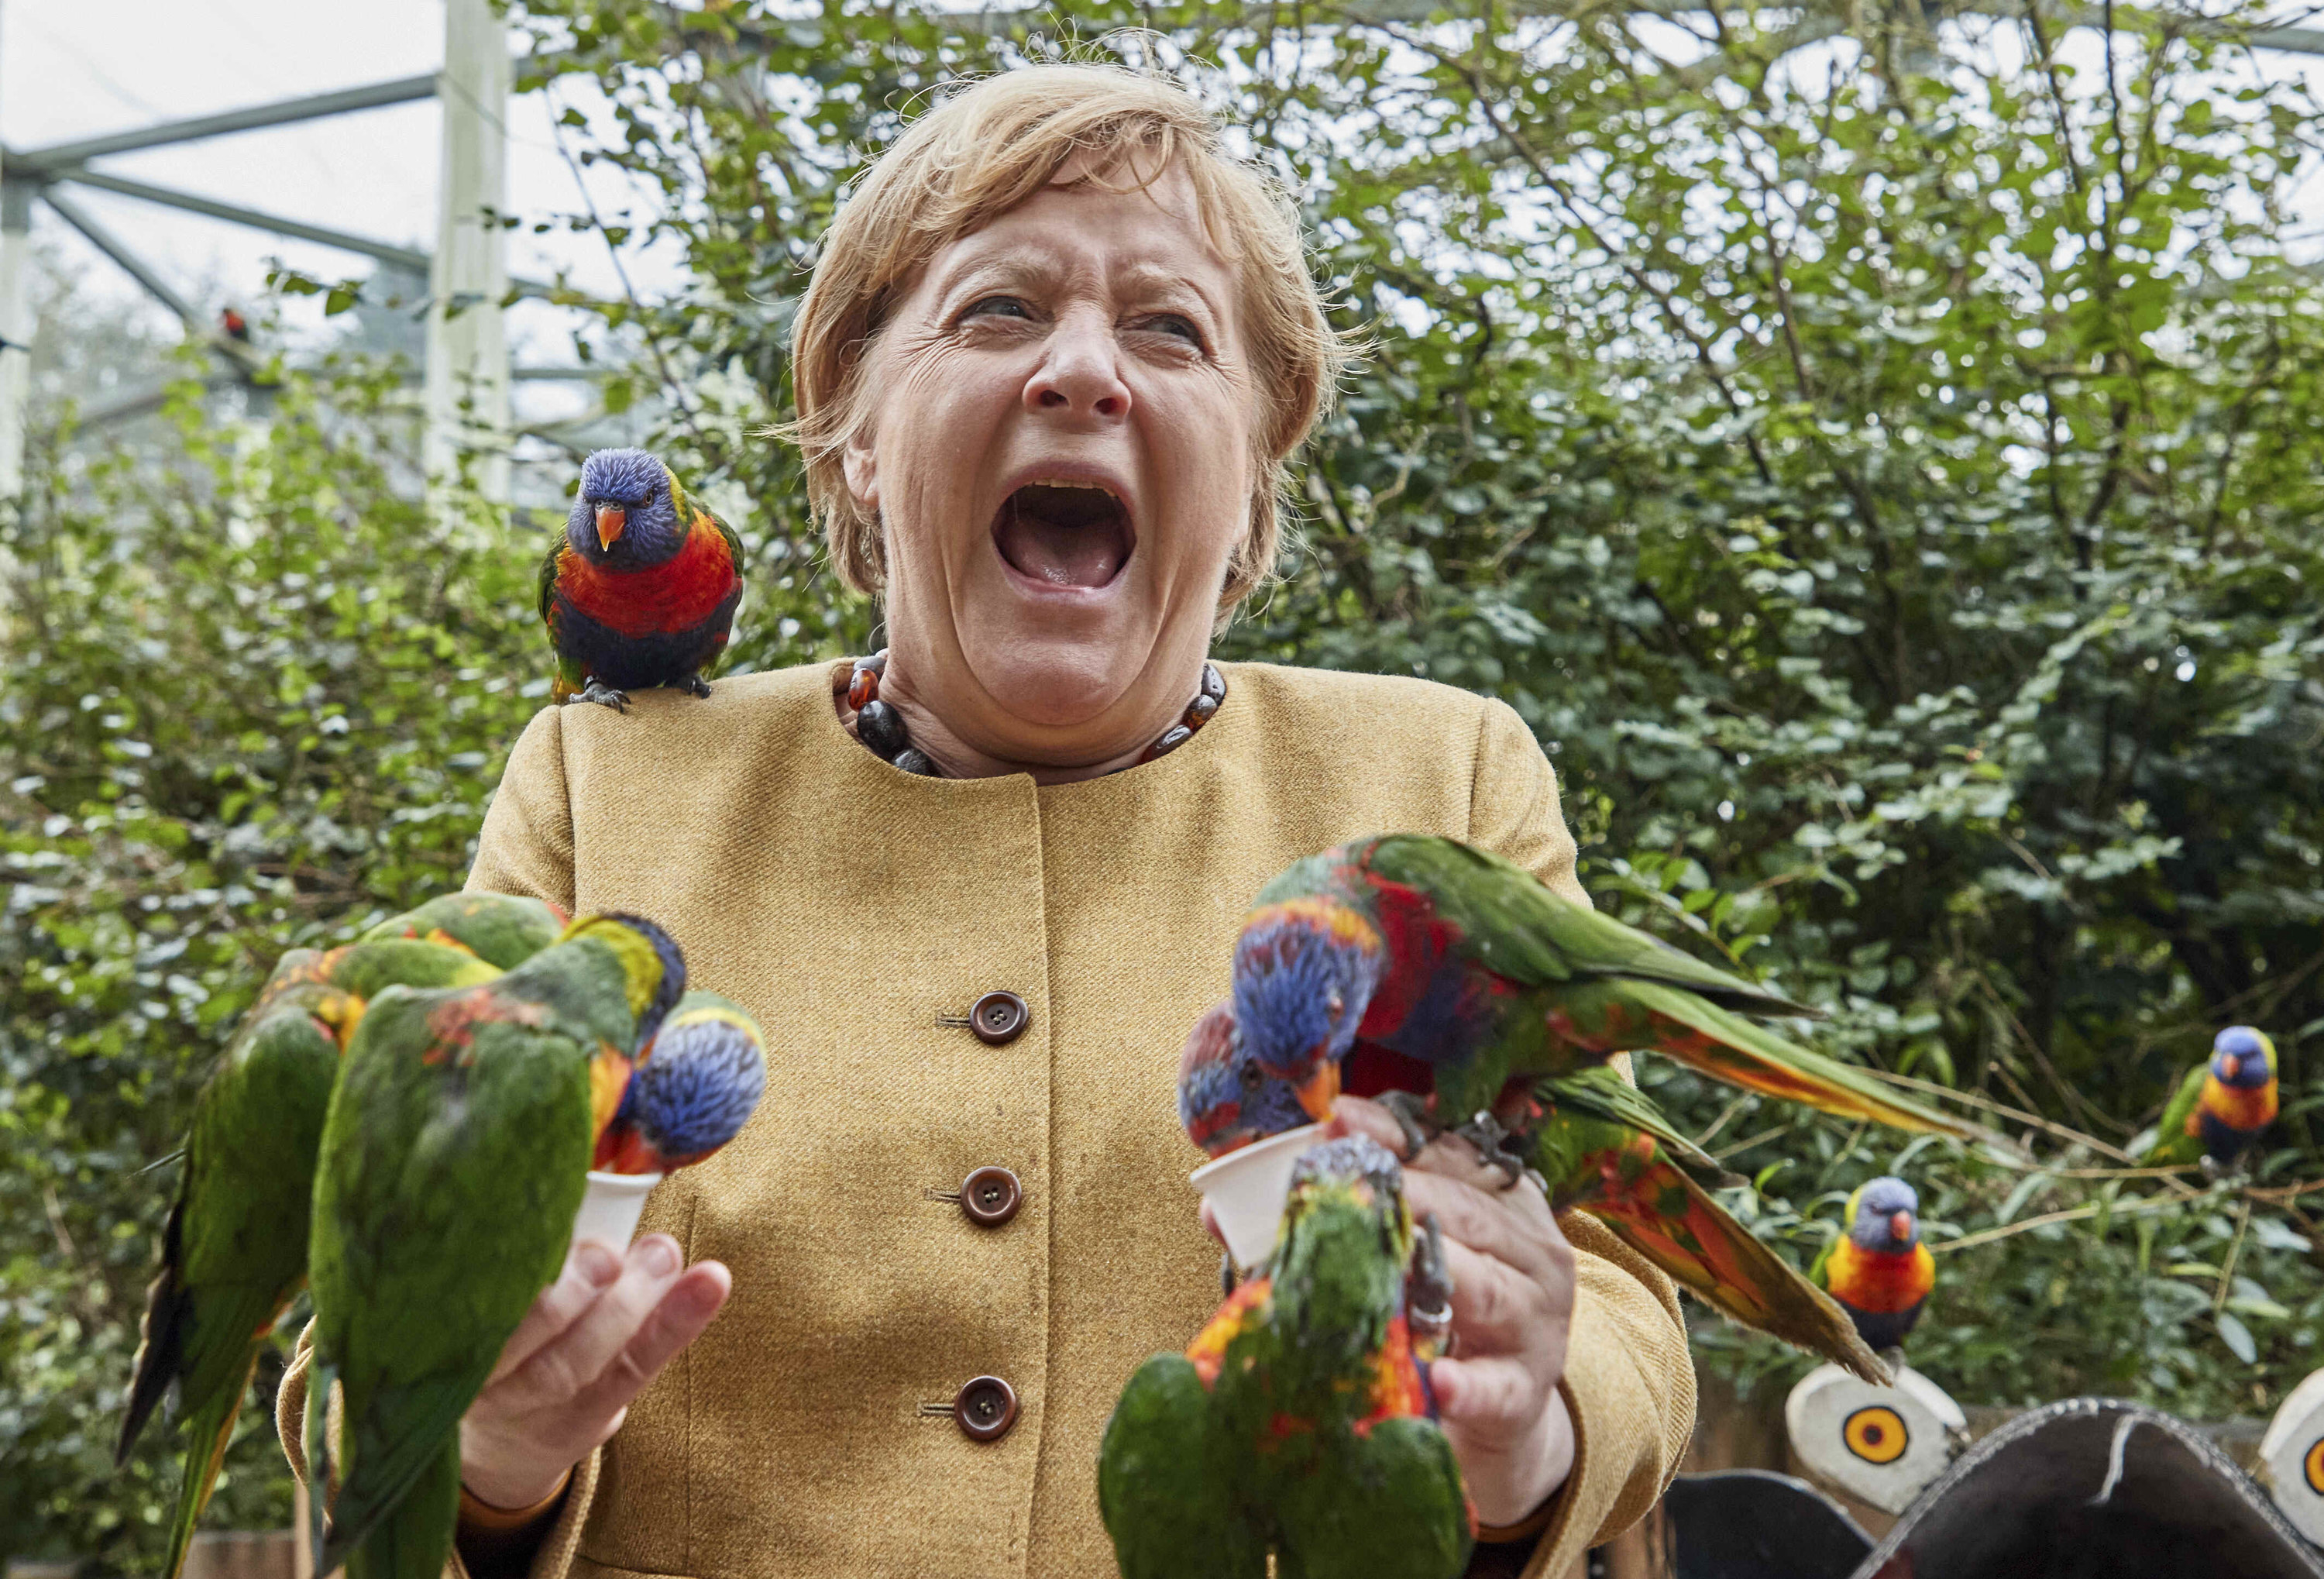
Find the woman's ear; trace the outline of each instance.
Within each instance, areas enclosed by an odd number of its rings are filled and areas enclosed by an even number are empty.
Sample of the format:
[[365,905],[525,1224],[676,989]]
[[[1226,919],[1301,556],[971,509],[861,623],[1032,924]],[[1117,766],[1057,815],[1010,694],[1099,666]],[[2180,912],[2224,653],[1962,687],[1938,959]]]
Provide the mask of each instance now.
[[842,456],[844,476],[849,494],[860,517],[865,520],[876,518],[880,506],[876,454],[869,435],[860,429],[847,440]]

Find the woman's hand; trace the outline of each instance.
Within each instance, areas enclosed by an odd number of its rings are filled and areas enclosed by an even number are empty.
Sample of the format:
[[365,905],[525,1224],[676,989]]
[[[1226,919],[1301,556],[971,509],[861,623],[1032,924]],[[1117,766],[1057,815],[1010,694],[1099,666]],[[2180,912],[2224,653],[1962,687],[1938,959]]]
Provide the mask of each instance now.
[[730,1294],[732,1276],[720,1262],[703,1261],[684,1269],[679,1245],[666,1234],[640,1238],[622,1258],[593,1240],[576,1245],[558,1279],[541,1293],[505,1346],[492,1377],[469,1408],[461,1424],[462,1482],[475,1498],[494,1508],[526,1509],[550,1497],[567,1471],[620,1427],[631,1401],[674,1355],[705,1330]]
[[1480,1523],[1507,1526],[1524,1519],[1562,1486],[1572,1465],[1575,1445],[1572,1420],[1560,1391],[1576,1288],[1574,1256],[1539,1187],[1528,1178],[1504,1189],[1505,1177],[1463,1140],[1442,1135],[1412,1159],[1401,1129],[1385,1109],[1363,1098],[1342,1097],[1326,1132],[1360,1132],[1384,1144],[1406,1161],[1406,1196],[1416,1220],[1433,1212],[1441,1226],[1453,1282],[1453,1353],[1432,1363],[1430,1374],[1444,1429]]

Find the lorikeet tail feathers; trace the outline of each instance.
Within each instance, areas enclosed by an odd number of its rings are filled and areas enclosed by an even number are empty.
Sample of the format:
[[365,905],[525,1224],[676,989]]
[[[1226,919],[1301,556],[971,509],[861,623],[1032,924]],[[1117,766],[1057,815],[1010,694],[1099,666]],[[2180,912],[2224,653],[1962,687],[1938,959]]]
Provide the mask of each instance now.
[[[329,1536],[315,1572],[327,1575],[361,1549],[374,1552],[367,1574],[351,1574],[350,1579],[435,1579],[445,1556],[441,1550],[424,1571],[378,1566],[378,1555],[393,1551],[400,1565],[410,1552],[414,1528],[401,1523],[438,1493],[445,1452],[451,1453],[450,1493],[456,1505],[458,1421],[489,1375],[490,1360],[480,1371],[380,1390],[365,1401],[350,1396],[346,1403],[351,1441],[332,1508]],[[371,1547],[373,1534],[393,1522],[396,1526],[380,1548]],[[457,1514],[456,1506],[447,1510],[439,1528],[447,1539]]]
[[183,1457],[182,1476],[172,1519],[170,1551],[161,1579],[177,1579],[201,1514],[210,1497],[257,1362],[263,1340],[287,1303],[270,1288],[227,1285],[206,1288],[197,1298],[187,1301],[190,1314],[180,1329],[183,1364],[180,1396],[187,1416],[188,1440]]
[[185,1334],[188,1298],[176,1279],[182,1230],[183,1194],[174,1203],[164,1225],[161,1269],[149,1288],[147,1307],[142,1321],[141,1341],[116,1440],[114,1463],[116,1470],[125,1465],[144,1425],[179,1372]]
[[1714,1187],[1742,1183],[1744,1179],[1678,1131],[1650,1098],[1626,1081],[1609,1067],[1601,1066],[1543,1082],[1536,1091],[1541,1100],[1549,1105],[1640,1131],[1655,1139],[1665,1160],[1677,1165]]
[[1864,1343],[1848,1314],[1762,1242],[1683,1171],[1659,1159],[1625,1182],[1609,1176],[1601,1191],[1582,1205],[1622,1241],[1706,1304],[1738,1323],[1826,1358],[1869,1382],[1886,1386],[1892,1379],[1874,1351]]
[[1746,1089],[1849,1118],[1874,1122],[1902,1130],[1941,1134],[1966,1140],[1992,1139],[1982,1128],[1899,1095],[1870,1074],[1792,1043],[1692,993],[1643,982],[1624,983],[1623,996],[1652,1014],[1656,1032],[1655,1049],[1711,1077]]
[[377,1521],[348,1556],[346,1579],[439,1579],[451,1551],[457,1514],[460,1482],[460,1454],[456,1431],[421,1465],[421,1473],[393,1509]]
[[258,1357],[254,1347],[234,1386],[223,1389],[188,1417],[189,1439],[184,1455],[181,1482],[172,1518],[169,1548],[161,1579],[179,1579],[201,1515],[209,1501]]

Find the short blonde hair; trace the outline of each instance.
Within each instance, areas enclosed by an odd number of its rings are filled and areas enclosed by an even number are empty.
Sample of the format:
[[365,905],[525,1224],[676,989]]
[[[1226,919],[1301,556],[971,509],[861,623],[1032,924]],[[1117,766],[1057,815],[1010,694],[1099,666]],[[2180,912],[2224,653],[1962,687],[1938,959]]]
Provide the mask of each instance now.
[[1270,577],[1280,544],[1280,497],[1286,461],[1329,405],[1348,350],[1326,322],[1323,301],[1308,270],[1296,208],[1274,180],[1223,149],[1217,123],[1186,91],[1166,78],[1107,64],[1041,64],[1019,68],[954,90],[908,128],[864,174],[830,226],[793,329],[797,420],[788,430],[804,449],[810,502],[821,522],[836,573],[856,591],[875,594],[884,583],[885,558],[879,521],[859,510],[845,484],[844,452],[870,417],[874,396],[863,374],[888,314],[918,272],[944,248],[1043,189],[1076,157],[1102,179],[1124,171],[1149,181],[1175,165],[1188,175],[1210,245],[1238,265],[1240,317],[1259,419],[1253,448],[1259,458],[1246,533],[1231,557],[1220,603],[1230,610]]

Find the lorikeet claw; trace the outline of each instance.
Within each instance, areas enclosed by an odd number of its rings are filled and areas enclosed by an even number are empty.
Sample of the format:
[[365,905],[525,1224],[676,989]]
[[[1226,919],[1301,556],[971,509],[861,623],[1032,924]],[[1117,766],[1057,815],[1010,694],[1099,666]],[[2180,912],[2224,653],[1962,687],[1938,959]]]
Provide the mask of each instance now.
[[1489,1111],[1480,1110],[1466,1123],[1456,1128],[1452,1132],[1475,1145],[1484,1162],[1503,1171],[1508,1179],[1504,1188],[1514,1187],[1528,1169],[1524,1157],[1507,1145],[1512,1135]]
[[1434,1213],[1422,1216],[1406,1282],[1406,1301],[1408,1329],[1417,1355],[1430,1357],[1449,1353],[1452,1319],[1452,1277],[1444,1258],[1441,1228]]
[[689,696],[704,699],[709,698],[712,693],[710,685],[696,674],[687,677],[677,687]]
[[1239,1280],[1236,1266],[1231,1252],[1222,1251],[1220,1265],[1220,1279],[1222,1297],[1231,1296],[1238,1286]]
[[1394,1118],[1405,1137],[1406,1159],[1416,1158],[1442,1130],[1433,1121],[1426,1098],[1410,1092],[1393,1090],[1380,1093],[1374,1100]]
[[590,702],[610,706],[618,712],[626,713],[629,699],[626,692],[605,686],[593,679],[573,699],[578,702]]

